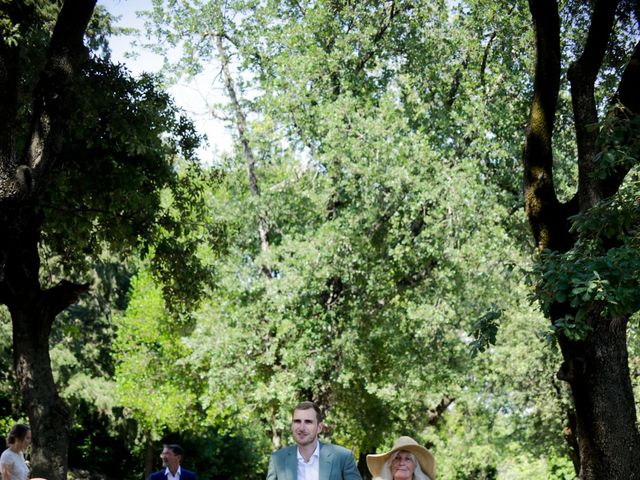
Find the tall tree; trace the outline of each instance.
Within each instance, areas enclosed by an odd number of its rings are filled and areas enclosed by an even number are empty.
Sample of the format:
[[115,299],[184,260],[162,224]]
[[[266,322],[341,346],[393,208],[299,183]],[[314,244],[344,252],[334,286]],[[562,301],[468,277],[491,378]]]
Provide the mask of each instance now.
[[[160,190],[176,178],[172,160],[179,151],[187,156],[195,144],[190,125],[181,119],[165,94],[158,92],[149,77],[134,81],[121,68],[90,54],[84,42],[96,1],[68,0],[61,4],[48,2],[2,2],[0,12],[3,29],[9,32],[0,43],[0,83],[3,93],[0,103],[0,302],[8,306],[12,319],[14,360],[17,379],[34,437],[32,459],[33,474],[55,480],[66,480],[69,415],[57,392],[51,368],[49,342],[56,317],[88,289],[87,263],[109,247],[121,253],[149,240],[159,218]],[[41,275],[41,248],[44,243],[61,266],[58,274],[47,277]],[[161,269],[171,270],[171,257],[167,256]],[[166,218],[165,229],[172,223]]]
[[[640,478],[637,459],[640,454],[640,440],[628,363],[627,328],[629,316],[639,309],[638,244],[637,173],[629,173],[638,161],[638,116],[640,112],[640,42],[630,53],[616,89],[605,92],[609,99],[606,111],[598,101],[597,88],[606,72],[603,67],[616,59],[617,52],[607,49],[621,44],[617,37],[629,31],[633,16],[631,6],[637,8],[637,2],[595,1],[588,20],[579,6],[569,1],[569,12],[576,13],[562,23],[556,0],[530,0],[529,4],[535,30],[536,55],[534,85],[524,152],[524,192],[527,215],[540,256],[538,268],[538,296],[555,329],[564,360],[557,376],[570,384],[575,410],[575,438],[577,442],[577,466],[581,479],[621,478]],[[568,68],[577,150],[576,160],[578,179],[574,196],[564,203],[559,200],[554,179],[554,122],[557,114],[563,54],[561,31],[565,33],[573,25],[588,24],[581,50]]]
[[[52,34],[46,62],[32,96],[28,135],[21,138],[18,129],[26,121],[18,117],[24,113],[19,103],[21,62],[20,40],[9,42],[7,38],[0,45],[0,84],[2,89],[0,139],[0,256],[2,268],[0,279],[0,301],[8,306],[12,316],[15,368],[34,437],[33,474],[57,480],[66,479],[68,439],[68,416],[56,390],[50,366],[49,339],[53,322],[57,314],[75,301],[87,289],[86,285],[65,281],[49,288],[42,288],[39,279],[39,258],[38,245],[42,220],[40,204],[60,156],[68,122],[73,113],[69,108],[72,89],[88,56],[82,40],[96,2],[71,0],[64,3]],[[24,2],[2,3],[2,12],[16,27],[30,22],[31,8]]]
[[[528,18],[507,1],[487,11],[485,2],[467,2],[455,9],[443,2],[259,2],[210,2],[205,5],[188,1],[156,3],[152,16],[161,40],[185,48],[182,66],[196,72],[201,65],[216,60],[216,29],[224,22],[226,59],[232,58],[251,101],[240,101],[248,118],[236,152],[218,164],[226,183],[211,203],[216,215],[229,219],[231,249],[220,261],[221,282],[197,315],[197,327],[188,342],[193,352],[187,360],[209,383],[200,400],[207,408],[208,420],[249,425],[259,423],[275,449],[287,431],[288,408],[300,397],[313,398],[329,412],[327,434],[364,454],[385,446],[394,434],[411,432],[447,450],[450,422],[437,429],[452,409],[488,398],[509,410],[516,403],[492,391],[498,383],[514,384],[508,373],[490,382],[483,377],[473,350],[486,348],[501,311],[510,318],[522,307],[510,295],[523,290],[508,266],[521,260],[506,231],[519,232],[520,226],[504,207],[517,208],[519,197],[507,161],[518,153],[520,130],[510,119],[525,115],[525,105],[514,94],[527,86],[524,63],[512,64],[512,52],[526,52],[522,24]],[[270,225],[269,258],[274,277],[268,284],[261,279],[262,252],[256,241],[256,220],[243,166],[245,145],[253,147],[254,166]],[[478,470],[451,455],[453,476]],[[546,383],[539,390],[548,392],[552,387]],[[231,101],[232,117],[238,102]]]

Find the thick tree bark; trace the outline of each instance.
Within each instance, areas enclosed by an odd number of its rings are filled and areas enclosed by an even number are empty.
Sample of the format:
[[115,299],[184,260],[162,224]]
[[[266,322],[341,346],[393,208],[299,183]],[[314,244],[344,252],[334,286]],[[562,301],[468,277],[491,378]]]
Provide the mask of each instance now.
[[[26,123],[19,119],[15,102],[21,69],[18,45],[9,47],[3,44],[0,49],[0,86],[4,88],[0,108],[0,216],[0,302],[8,306],[12,318],[14,361],[17,378],[33,434],[32,474],[52,480],[66,480],[69,417],[56,389],[51,368],[49,353],[49,337],[55,316],[76,300],[79,294],[86,290],[87,286],[64,282],[52,288],[44,289],[39,282],[40,265],[38,247],[42,222],[39,203],[54,172],[64,140],[68,117],[75,112],[69,111],[69,99],[86,53],[83,43],[83,37],[95,5],[95,0],[65,0],[52,35],[46,63],[34,92],[29,130],[22,153],[16,151],[17,126]],[[18,2],[13,2],[12,22],[19,24],[22,19],[16,16],[27,9]]]
[[[538,248],[566,252],[574,245],[575,240],[569,230],[570,215],[585,211],[617,191],[627,172],[618,170],[605,180],[594,175],[597,150],[597,133],[592,127],[598,122],[594,92],[595,81],[603,60],[613,23],[617,2],[599,1],[595,3],[590,29],[583,54],[570,68],[569,75],[571,84],[578,153],[579,182],[576,197],[563,205],[556,197],[553,179],[552,133],[560,76],[560,47],[558,7],[555,0],[529,0],[530,7],[535,27],[537,55],[533,97],[524,153],[524,193],[527,214]],[[587,323],[591,330],[583,340],[573,341],[560,334],[558,338],[564,361],[557,376],[570,384],[575,410],[575,431],[579,455],[578,465],[580,479],[591,480],[607,478],[628,480],[640,477],[637,459],[640,454],[640,440],[628,364],[626,334],[627,318],[608,318],[602,314],[602,307],[594,302],[587,309]],[[627,88],[640,82],[637,48],[622,78],[616,98],[628,111],[638,114],[637,88]],[[566,303],[555,303],[550,310],[549,319],[553,322],[576,312]]]
[[76,301],[79,295],[87,290],[88,286],[64,282],[49,289],[42,289],[38,280],[39,269],[38,242],[40,227],[40,219],[28,209],[20,211],[21,234],[8,251],[8,259],[4,268],[4,278],[0,285],[0,300],[8,306],[12,318],[14,365],[24,407],[28,415],[33,434],[32,468],[34,476],[41,476],[53,480],[66,480],[69,424],[69,416],[64,404],[58,395],[53,378],[49,353],[49,339],[54,319],[57,314]]
[[640,436],[637,429],[634,398],[628,365],[626,334],[627,319],[605,320],[595,311],[590,314],[590,323],[594,329],[585,340],[576,343],[561,338],[560,343],[564,361],[557,376],[570,383],[575,411],[576,431],[580,462],[580,479],[640,479],[640,471],[637,460],[640,449]]
[[525,208],[538,249],[547,248],[560,251],[569,250],[571,242],[567,241],[569,229],[566,212],[562,212],[563,207],[558,200],[554,189],[553,174],[552,138],[557,100],[560,82],[560,22],[556,0],[530,0],[530,6],[535,25],[537,54],[534,84],[534,91],[529,119],[527,127],[524,154],[524,192]]
[[43,293],[32,289],[14,305],[10,305],[13,327],[13,342],[15,367],[25,409],[29,412],[29,421],[33,432],[32,473],[36,476],[40,476],[51,479],[66,479],[69,424],[69,416],[65,406],[57,394],[50,365],[49,348],[49,333],[52,320]]
[[370,472],[366,462],[366,458],[369,453],[376,453],[374,452],[369,452],[363,451],[365,452],[360,452],[357,463],[357,468],[361,474],[362,480],[372,480],[372,476]]
[[145,451],[144,472],[144,478],[147,479],[153,471],[155,446],[150,434],[147,434],[146,437]]

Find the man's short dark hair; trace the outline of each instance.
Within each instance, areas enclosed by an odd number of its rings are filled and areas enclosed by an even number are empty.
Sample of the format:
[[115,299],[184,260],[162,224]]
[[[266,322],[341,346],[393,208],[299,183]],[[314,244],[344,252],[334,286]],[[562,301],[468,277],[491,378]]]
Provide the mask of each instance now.
[[309,401],[305,401],[301,402],[297,405],[296,406],[293,411],[300,410],[307,410],[311,409],[315,410],[317,419],[318,424],[319,423],[323,421],[323,416],[322,412],[318,406],[313,402]]
[[178,455],[182,457],[184,456],[184,452],[181,446],[177,444],[165,444],[164,447],[170,450],[176,455]]

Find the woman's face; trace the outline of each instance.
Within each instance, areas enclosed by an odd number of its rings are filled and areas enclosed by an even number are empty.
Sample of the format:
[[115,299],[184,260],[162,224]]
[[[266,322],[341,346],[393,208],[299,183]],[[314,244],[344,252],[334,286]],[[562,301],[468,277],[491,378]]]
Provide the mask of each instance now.
[[29,446],[31,443],[31,432],[29,429],[22,440],[16,439],[16,441],[20,450],[26,450]]
[[416,466],[410,452],[401,450],[397,454],[391,463],[391,471],[393,480],[405,480],[412,479]]

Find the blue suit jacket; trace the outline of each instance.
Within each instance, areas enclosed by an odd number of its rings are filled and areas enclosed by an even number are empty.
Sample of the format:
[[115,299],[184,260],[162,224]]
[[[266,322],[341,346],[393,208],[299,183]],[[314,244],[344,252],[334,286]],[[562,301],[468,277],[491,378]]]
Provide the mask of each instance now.
[[[320,444],[319,461],[320,463],[319,474],[319,480],[361,480],[352,452],[342,447],[330,444],[321,443]],[[279,450],[271,454],[268,469],[267,480],[297,480],[297,445],[293,445]]]
[[[181,475],[180,476],[180,480],[198,480],[195,472],[186,469],[180,466]],[[165,467],[164,469],[154,472],[150,475],[148,480],[166,480],[167,478],[165,475]]]

